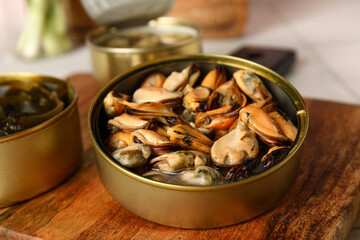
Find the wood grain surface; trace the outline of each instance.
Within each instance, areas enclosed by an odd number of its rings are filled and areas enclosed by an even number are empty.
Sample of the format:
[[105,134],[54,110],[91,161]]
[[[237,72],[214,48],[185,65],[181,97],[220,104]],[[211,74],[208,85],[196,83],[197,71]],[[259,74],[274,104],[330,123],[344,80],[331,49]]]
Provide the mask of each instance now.
[[290,191],[275,209],[250,221],[219,229],[201,230],[186,230],[163,226],[140,218],[125,209],[111,198],[104,188],[98,176],[95,162],[87,127],[87,114],[90,103],[95,93],[92,76],[88,74],[77,74],[69,79],[79,91],[79,106],[85,155],[83,165],[73,176],[57,187],[33,199],[0,210],[0,239],[162,239],[346,239],[359,211],[360,203],[360,143],[359,139],[360,127],[360,106],[306,99],[310,114],[310,128],[305,144],[300,171],[297,179]]

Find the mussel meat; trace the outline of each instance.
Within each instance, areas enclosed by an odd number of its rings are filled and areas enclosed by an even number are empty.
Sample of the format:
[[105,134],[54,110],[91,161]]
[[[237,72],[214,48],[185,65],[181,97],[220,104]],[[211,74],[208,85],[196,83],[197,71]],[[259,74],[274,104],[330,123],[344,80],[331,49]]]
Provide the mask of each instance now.
[[164,74],[160,73],[152,73],[146,78],[140,87],[142,88],[149,87],[154,87],[161,88],[166,78],[166,76]]
[[188,170],[179,175],[181,182],[185,185],[206,186],[212,185],[224,183],[223,182],[224,179],[220,172],[213,168],[208,166],[199,166],[194,169]]
[[151,124],[152,123],[151,119],[141,119],[140,117],[134,116],[124,113],[122,113],[122,114],[108,121],[108,128],[112,133],[115,132],[119,131],[130,132],[134,131],[138,129],[147,129]]
[[133,95],[133,102],[137,103],[152,102],[162,103],[169,107],[174,108],[181,106],[182,102],[182,93],[180,92],[172,92],[167,90],[163,88],[153,87],[148,87],[144,88],[140,88],[135,91]]
[[198,151],[186,150],[181,150],[177,151],[166,154],[164,154],[153,159],[148,163],[153,164],[153,168],[158,169],[163,172],[177,172],[182,171],[188,169],[192,169],[198,166],[203,166],[209,164],[209,155],[203,152]]
[[280,129],[281,131],[289,140],[294,141],[296,137],[298,129],[295,126],[290,120],[286,120],[278,111],[273,111],[268,114],[275,122]]
[[190,91],[184,96],[183,101],[183,106],[187,109],[191,111],[198,112],[203,112],[207,110],[207,102],[211,93],[211,92],[208,88],[200,86],[198,86]]
[[166,79],[162,87],[169,91],[181,91],[186,87],[184,86],[188,85],[192,87],[200,75],[200,70],[193,64],[191,64],[191,65],[187,67],[180,72],[172,72]]
[[156,156],[157,156],[171,152],[179,149],[180,147],[178,144],[174,143],[167,138],[159,134],[154,131],[145,129],[140,129],[131,133],[130,137],[130,141],[133,143],[141,143],[146,145],[150,147],[151,149],[151,153]]
[[259,108],[253,107],[245,107],[240,110],[239,115],[242,122],[246,124],[248,128],[255,132],[260,139],[269,145],[282,145],[286,144],[289,140],[286,136],[283,135],[281,131],[270,116],[263,110]]
[[106,139],[105,143],[108,150],[112,152],[118,149],[123,148],[129,146],[133,144],[130,140],[130,136],[131,134],[127,132],[116,132],[116,133],[111,135]]
[[231,127],[234,122],[238,117],[238,115],[240,108],[234,109],[233,110],[231,105],[228,105],[223,107],[205,112],[199,112],[196,116],[195,121],[195,125],[198,127],[207,128],[215,130],[227,130]]
[[255,135],[241,122],[239,122],[236,128],[214,142],[213,146],[211,148],[211,158],[213,162],[219,166],[224,167],[230,167],[244,163],[247,160],[256,157],[258,153],[259,149],[259,145]]
[[143,119],[153,119],[164,124],[171,125],[173,125],[181,123],[181,121],[178,116],[178,115],[174,113],[172,109],[162,103],[150,102],[138,103],[140,104],[129,102],[125,102],[126,106],[125,112],[130,115],[137,116]]
[[133,144],[133,145],[122,148],[117,150],[112,153],[113,158],[117,160],[120,164],[126,167],[132,168],[139,167],[145,164],[150,156],[151,154],[151,148],[143,144]]
[[182,124],[178,124],[168,129],[167,132],[169,136],[171,141],[180,145],[185,148],[195,150],[206,152],[209,152],[212,144],[213,144],[213,141],[199,131],[186,125]]
[[125,109],[124,101],[128,101],[132,98],[131,97],[125,94],[116,92],[114,91],[110,91],[104,99],[103,101],[103,105],[106,113],[108,116],[109,117],[114,117],[122,113]]
[[261,164],[264,168],[268,168],[278,162],[287,154],[290,148],[289,146],[275,146],[271,148],[270,148],[267,154],[264,155],[261,160]]
[[237,84],[242,91],[250,98],[256,102],[256,101],[260,101],[264,100],[268,98],[272,98],[271,94],[267,89],[261,80],[254,72],[246,70],[237,70],[233,75],[234,79],[235,79]]
[[224,68],[220,66],[217,66],[207,74],[204,78],[201,83],[201,86],[206,87],[212,90],[213,92],[216,89],[227,80],[227,78],[226,73]]
[[247,102],[247,98],[246,97],[240,90],[236,84],[234,79],[229,80],[231,81],[227,81],[218,87],[211,95],[207,103],[208,107],[208,109],[214,109],[228,105],[232,105],[230,106],[237,105],[243,107],[245,106]]

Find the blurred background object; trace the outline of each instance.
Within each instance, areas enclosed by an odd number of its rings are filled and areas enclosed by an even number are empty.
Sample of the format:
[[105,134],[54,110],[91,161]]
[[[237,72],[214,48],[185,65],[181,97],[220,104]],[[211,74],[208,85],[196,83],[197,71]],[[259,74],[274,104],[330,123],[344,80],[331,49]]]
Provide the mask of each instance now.
[[72,40],[76,45],[80,44],[84,44],[86,36],[90,30],[94,29],[94,28],[98,27],[98,23],[97,25],[89,16],[84,9],[80,1],[81,0],[63,0],[67,16],[68,24],[68,31]]
[[160,17],[150,21],[146,24],[138,26],[125,28],[110,27],[102,26],[90,32],[87,37],[86,42],[91,54],[93,66],[93,72],[97,88],[101,88],[115,76],[137,65],[147,61],[167,56],[183,54],[195,54],[202,53],[202,44],[201,40],[200,27],[196,24],[187,20],[169,17]]
[[19,36],[21,32],[23,25],[25,21],[26,13],[26,1],[10,1],[0,0],[0,24],[1,30],[0,51],[2,54],[7,52],[10,49],[15,49],[16,44],[16,40]]
[[16,48],[17,55],[26,59],[33,59],[46,56],[44,57],[59,55],[72,49],[76,46],[83,43],[87,32],[97,25],[91,20],[83,9],[79,0],[27,0],[25,9],[26,13],[26,20],[24,23]]
[[173,4],[175,0],[123,0],[119,1],[109,0],[81,0],[82,5],[85,10],[92,19],[99,24],[105,26],[115,26],[120,28],[131,27],[139,25],[143,25],[152,20],[162,16],[169,11]]
[[59,0],[27,0],[27,12],[26,21],[19,39],[16,49],[17,54],[22,57],[28,59],[37,58],[43,56],[53,56],[68,51],[72,48],[72,43],[68,34],[67,18],[64,6]]
[[246,23],[248,12],[248,5],[247,0],[176,0],[172,9],[167,15],[168,16],[183,18],[197,23],[203,27],[203,38],[222,38],[237,37],[243,33]]
[[173,7],[174,0],[129,0],[115,1],[93,0],[81,0],[82,5],[91,18],[100,25],[103,26],[89,33],[86,40],[87,45],[90,50],[93,66],[94,77],[98,88],[102,87],[115,76],[141,63],[158,58],[167,56],[183,54],[196,54],[202,52],[201,41],[201,27],[197,24],[189,20],[170,17],[161,17]]

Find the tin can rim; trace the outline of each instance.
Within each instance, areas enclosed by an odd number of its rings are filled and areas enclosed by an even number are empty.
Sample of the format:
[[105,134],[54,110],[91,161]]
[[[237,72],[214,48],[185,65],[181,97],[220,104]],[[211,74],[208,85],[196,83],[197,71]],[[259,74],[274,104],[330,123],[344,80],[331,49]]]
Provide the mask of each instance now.
[[[110,33],[111,32],[115,32],[119,30],[118,28],[109,26],[101,26],[89,32],[86,37],[86,43],[89,47],[101,52],[114,53],[145,53],[152,52],[165,51],[169,49],[175,49],[187,45],[192,42],[201,40],[202,31],[201,26],[197,24],[188,20],[172,17],[160,17],[150,21],[142,27],[165,26],[172,26],[170,25],[187,27],[195,31],[195,34],[191,37],[169,45],[153,47],[141,48],[132,48],[134,47],[121,48],[101,46],[95,43],[94,39],[101,35]],[[136,28],[140,26],[136,26]]]

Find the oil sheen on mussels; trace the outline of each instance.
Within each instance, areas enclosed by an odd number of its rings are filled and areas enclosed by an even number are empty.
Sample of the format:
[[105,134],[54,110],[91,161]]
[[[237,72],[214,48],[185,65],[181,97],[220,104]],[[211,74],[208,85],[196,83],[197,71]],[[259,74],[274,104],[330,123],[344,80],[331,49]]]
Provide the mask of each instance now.
[[140,87],[131,96],[118,92],[110,91],[103,101],[104,108],[108,118],[107,128],[110,135],[104,142],[112,157],[122,165],[145,177],[162,182],[184,185],[213,185],[238,181],[263,171],[269,168],[281,160],[288,152],[297,134],[297,128],[281,110],[277,108],[277,104],[259,77],[253,72],[246,70],[238,70],[229,77],[223,67],[218,66],[201,77],[201,73],[194,63],[179,72],[174,71],[167,76],[159,72],[155,72],[146,77]]
[[67,102],[67,90],[66,85],[42,82],[43,83],[33,82],[28,82],[13,80],[14,81],[0,83],[0,138],[23,130],[39,124],[51,118],[62,111]]

